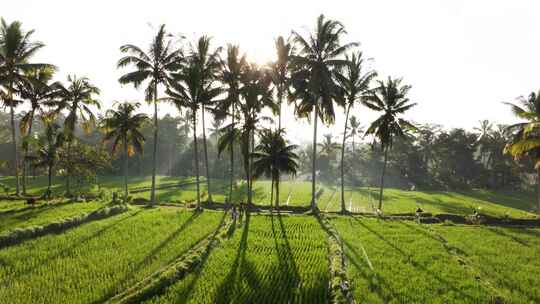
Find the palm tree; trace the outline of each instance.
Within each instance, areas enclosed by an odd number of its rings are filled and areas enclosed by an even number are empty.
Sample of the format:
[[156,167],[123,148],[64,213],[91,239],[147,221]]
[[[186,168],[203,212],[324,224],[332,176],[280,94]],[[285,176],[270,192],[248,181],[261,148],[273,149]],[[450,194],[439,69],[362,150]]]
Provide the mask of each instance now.
[[30,102],[30,110],[21,118],[20,125],[20,130],[23,137],[23,147],[24,153],[22,173],[22,190],[23,194],[26,194],[27,157],[29,154],[29,145],[28,140],[32,132],[33,122],[36,114],[43,114],[44,107],[51,105],[52,101],[58,94],[58,90],[54,89],[59,87],[59,83],[57,82],[50,84],[55,71],[54,68],[48,67],[36,68],[25,72],[26,81],[17,84],[17,92],[22,99]]
[[332,124],[335,118],[333,101],[340,101],[340,90],[335,81],[337,70],[347,64],[346,60],[340,59],[345,52],[358,44],[355,43],[341,44],[341,38],[346,32],[342,24],[337,21],[325,19],[324,15],[319,15],[315,31],[308,36],[304,37],[293,31],[293,40],[300,53],[291,57],[292,83],[295,91],[292,99],[301,101],[296,106],[295,112],[299,117],[308,119],[311,112],[314,120],[313,137],[312,199],[311,204],[312,211],[316,211],[316,171],[317,125],[319,117],[323,123]]
[[169,87],[166,92],[168,97],[163,99],[173,103],[181,112],[183,108],[188,108],[192,114],[192,122],[194,146],[195,169],[197,193],[197,208],[200,208],[200,182],[197,133],[197,122],[198,110],[204,108],[204,106],[214,100],[216,96],[221,95],[221,88],[213,86],[212,81],[207,81],[207,71],[201,67],[199,59],[194,56],[189,56],[181,70],[177,73],[173,74],[174,80],[170,82]]
[[290,79],[290,75],[289,66],[290,58],[292,54],[292,45],[288,42],[286,43],[283,37],[279,36],[276,41],[275,45],[277,56],[277,60],[271,64],[271,75],[273,84],[276,90],[277,99],[278,107],[278,130],[282,128],[281,124],[282,120],[282,105],[284,98],[287,98],[287,94],[289,89]]
[[337,79],[344,95],[344,99],[345,123],[341,151],[340,169],[341,177],[341,213],[346,213],[344,186],[344,163],[346,143],[346,139],[348,135],[348,131],[349,113],[356,103],[362,100],[368,93],[370,88],[370,84],[373,78],[377,76],[376,72],[369,70],[364,73],[364,60],[362,56],[362,52],[358,52],[346,57],[348,64],[344,67],[344,71],[337,74]]
[[489,142],[491,138],[493,130],[493,124],[488,120],[481,120],[478,127],[473,127],[474,131],[478,132],[479,134],[477,141],[479,145],[479,149],[481,163],[487,168],[490,161],[490,153],[488,150]]
[[170,73],[180,68],[180,63],[182,56],[181,50],[173,48],[172,42],[165,30],[165,25],[161,25],[157,34],[153,40],[147,53],[140,48],[134,45],[129,44],[121,46],[120,52],[129,54],[119,60],[117,66],[120,68],[130,65],[135,66],[135,70],[126,74],[119,78],[120,84],[133,84],[135,88],[139,88],[142,83],[149,79],[148,84],[145,90],[145,97],[146,101],[154,103],[153,127],[154,135],[153,147],[152,168],[151,202],[155,203],[156,199],[155,195],[156,181],[156,170],[158,134],[158,108],[157,104],[158,100],[158,89],[160,85],[165,85],[172,80]]
[[394,79],[388,77],[387,82],[378,81],[379,86],[370,94],[364,99],[363,103],[369,108],[378,112],[382,112],[381,116],[371,123],[365,134],[372,135],[379,140],[381,147],[384,152],[384,163],[381,178],[378,209],[382,210],[382,203],[384,184],[384,180],[388,157],[388,152],[392,147],[394,137],[399,137],[407,140],[406,131],[413,130],[417,130],[413,124],[399,117],[399,116],[418,104],[412,103],[406,95],[412,86],[406,85],[401,85],[402,78]]
[[252,205],[252,159],[251,154],[253,153],[255,142],[255,132],[261,120],[272,120],[267,117],[258,117],[263,108],[268,107],[273,111],[277,111],[278,109],[272,98],[271,89],[270,90],[271,79],[266,72],[254,64],[248,64],[242,73],[241,80],[242,86],[240,89],[241,101],[238,105],[241,122],[239,137],[241,145],[241,153],[243,157],[247,184],[247,194],[248,204]]
[[336,157],[336,151],[340,149],[341,149],[341,147],[338,143],[333,141],[333,136],[330,132],[330,134],[326,134],[323,136],[323,140],[322,142],[317,144],[320,149],[320,154],[326,156],[330,159],[332,159]]
[[224,135],[220,138],[219,149],[220,154],[226,147],[230,152],[230,175],[229,204],[232,197],[233,186],[234,182],[234,145],[238,137],[235,122],[236,111],[240,97],[241,76],[247,64],[246,55],[240,56],[240,51],[238,46],[229,44],[227,50],[227,58],[222,63],[221,72],[219,76],[220,80],[225,86],[227,96],[216,105],[216,118],[219,119],[230,116],[231,120],[230,125],[224,127]]
[[105,117],[102,121],[102,127],[105,132],[103,140],[108,141],[112,140],[112,153],[115,154],[120,146],[122,147],[124,155],[124,196],[126,200],[128,196],[128,159],[137,152],[142,152],[145,139],[141,131],[144,125],[149,119],[147,115],[143,113],[134,114],[134,112],[140,107],[140,103],[132,103],[124,102],[117,105],[117,110],[111,109],[108,110]]
[[99,110],[101,106],[100,102],[93,95],[100,95],[100,90],[92,84],[88,78],[84,77],[78,77],[75,75],[69,75],[67,79],[68,87],[59,84],[56,88],[59,98],[49,104],[56,107],[56,112],[58,113],[64,110],[69,111],[64,122],[65,141],[67,142],[67,157],[68,169],[66,181],[66,195],[70,196],[70,183],[71,173],[69,168],[71,167],[71,147],[75,137],[76,126],[80,123],[84,131],[88,133],[93,129],[96,124],[96,118],[91,107],[95,107]]
[[355,141],[356,137],[363,133],[364,133],[364,129],[361,125],[356,116],[352,115],[350,119],[349,120],[350,125],[349,130],[349,135],[352,139],[352,151],[354,155],[355,149]]
[[537,174],[537,188],[538,204],[540,207],[540,91],[537,93],[533,92],[526,98],[522,96],[518,98],[519,105],[511,103],[504,103],[510,106],[514,115],[524,121],[506,127],[506,131],[510,136],[510,140],[506,145],[503,152],[509,154],[517,160],[528,157],[533,161]]
[[[297,145],[288,145],[282,134],[283,134],[283,130],[277,130],[265,129],[260,132],[260,142],[255,149],[253,154],[254,160],[253,164],[254,168],[254,177],[265,176],[272,179],[272,186],[271,193],[274,194],[274,184],[275,186],[275,204],[276,208],[279,208],[279,188],[281,175],[285,174],[296,175],[298,167],[298,155],[293,151],[297,149]],[[271,205],[273,200],[271,196]]]
[[51,67],[51,65],[43,64],[29,63],[29,60],[45,45],[40,42],[32,41],[31,38],[34,32],[33,29],[27,32],[23,31],[21,22],[15,21],[9,24],[2,18],[0,21],[0,83],[5,89],[5,93],[2,97],[3,104],[10,108],[11,122],[11,128],[13,155],[16,185],[16,194],[20,195],[19,166],[17,142],[15,126],[14,109],[22,102],[15,99],[15,86],[27,80],[25,73],[32,69],[38,68]]
[[58,162],[58,150],[64,145],[64,132],[62,132],[59,125],[54,122],[57,116],[52,113],[42,113],[41,118],[45,126],[45,133],[39,138],[40,146],[35,155],[28,156],[29,160],[32,161],[34,167],[46,167],[48,174],[48,184],[47,189],[43,196],[50,199],[51,193],[52,180],[54,168]]
[[217,79],[218,73],[221,67],[219,57],[220,47],[210,52],[210,37],[202,36],[198,41],[196,47],[192,47],[190,56],[190,60],[193,60],[199,69],[201,76],[199,80],[201,89],[202,87],[205,91],[201,96],[200,102],[201,104],[201,118],[202,124],[203,146],[205,162],[206,175],[208,199],[209,203],[213,201],[212,197],[211,182],[209,171],[209,166],[206,134],[205,119],[205,113],[209,106],[215,102],[214,98],[221,93],[221,88],[215,85],[215,80]]

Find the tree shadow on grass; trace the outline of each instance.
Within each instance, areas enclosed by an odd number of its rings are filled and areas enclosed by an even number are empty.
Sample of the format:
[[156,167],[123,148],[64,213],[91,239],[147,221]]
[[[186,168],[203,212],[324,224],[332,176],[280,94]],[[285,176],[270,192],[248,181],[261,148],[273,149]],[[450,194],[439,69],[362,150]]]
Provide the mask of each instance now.
[[43,212],[47,211],[51,209],[59,207],[70,204],[74,203],[69,201],[64,201],[64,202],[44,204],[35,206],[29,206],[21,208],[8,210],[0,212],[0,218],[7,216],[16,215],[13,217],[18,219],[30,216],[36,216]]
[[277,212],[277,220],[279,223],[279,231],[276,231],[275,218],[276,216],[272,212],[271,217],[272,232],[279,265],[279,272],[284,277],[279,280],[286,280],[290,283],[286,285],[287,289],[282,289],[281,292],[285,294],[287,299],[291,299],[294,295],[294,291],[300,287],[301,282],[301,278],[289,241],[281,213]]
[[[68,256],[78,247],[91,240],[99,237],[103,234],[117,225],[129,219],[131,219],[138,215],[142,210],[140,209],[131,214],[122,218],[116,220],[96,231],[90,235],[80,239],[75,243],[66,248],[57,248],[56,252],[49,255],[45,256],[36,263],[40,267],[47,268],[47,265],[51,263],[55,260],[63,256]],[[34,265],[28,265],[25,269],[21,269],[21,271],[17,271],[17,275],[8,279],[11,281],[21,279],[37,269]],[[92,223],[88,222],[84,224]]]
[[406,263],[412,266],[422,272],[428,276],[433,278],[444,286],[458,294],[464,299],[466,299],[472,303],[476,302],[478,299],[457,287],[451,282],[443,278],[427,268],[415,260],[413,254],[409,253],[405,251],[378,232],[374,230],[365,224],[357,218],[353,217],[356,222],[365,229],[369,231],[379,239],[392,248],[404,257],[406,258]]
[[245,263],[246,257],[246,252],[248,245],[248,239],[250,220],[251,216],[250,212],[247,211],[243,230],[240,243],[232,266],[227,275],[218,288],[213,303],[231,303],[237,294],[237,284],[240,279],[240,276]]
[[[106,292],[104,296],[97,300],[92,303],[103,303],[103,302],[117,294],[127,283],[131,279],[142,269],[152,263],[156,257],[165,246],[170,242],[176,238],[196,220],[202,213],[197,211],[192,213],[190,217],[180,226],[170,234],[167,238],[162,241],[146,255],[144,259],[140,261],[134,266],[132,270],[116,283],[114,287],[110,288],[108,292]],[[176,259],[181,256],[192,248],[188,248],[174,257],[164,263],[169,264]],[[196,244],[206,237],[208,235],[204,235],[193,244]]]
[[523,211],[530,212],[537,205],[535,202],[534,195],[526,193],[513,193],[495,192],[472,190],[474,191],[456,191],[456,193],[476,199],[492,203],[498,205],[510,208],[518,209]]

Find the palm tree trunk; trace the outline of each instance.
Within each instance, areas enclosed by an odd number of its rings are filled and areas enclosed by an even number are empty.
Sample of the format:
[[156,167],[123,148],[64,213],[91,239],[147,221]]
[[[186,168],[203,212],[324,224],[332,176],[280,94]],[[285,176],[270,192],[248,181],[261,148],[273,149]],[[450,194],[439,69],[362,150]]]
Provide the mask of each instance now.
[[283,96],[282,98],[282,93],[279,93],[278,100],[279,105],[278,120],[278,130],[281,130],[282,111],[282,102]]
[[128,157],[129,159],[128,151],[128,147],[127,138],[124,138],[124,158],[125,156],[124,165],[124,183],[125,193],[124,198],[125,196],[125,202],[127,202],[128,194]]
[[274,178],[272,175],[271,186],[271,191],[270,204],[270,208],[272,208],[273,201],[274,187]]
[[72,139],[70,134],[70,138],[68,141],[67,151],[67,155],[66,159],[67,161],[66,180],[66,196],[70,197],[69,196],[71,195],[70,188],[71,168],[71,147]]
[[48,170],[48,182],[47,193],[46,191],[47,198],[50,198],[51,194],[52,178],[52,173],[53,165],[49,165]]
[[[230,185],[228,203],[232,203],[233,184],[234,182],[234,137],[233,135],[232,141],[230,145]],[[234,116],[235,112],[234,105],[232,105],[232,118],[231,124],[232,132],[235,132],[235,125]]]
[[154,85],[154,118],[153,116],[154,124],[154,141],[153,146],[152,167],[151,202],[152,204],[156,203],[156,198],[155,194],[156,186],[156,176],[157,158],[157,154],[158,132],[158,118],[157,114],[158,112],[157,99],[158,101],[157,94],[157,81]]
[[388,154],[388,147],[385,147],[384,156],[384,163],[381,178],[380,188],[379,197],[379,202],[378,209],[381,210],[382,208],[383,191],[384,187],[384,180],[386,171]]
[[538,203],[539,208],[540,206],[540,168],[538,169],[537,170],[537,189]]
[[[23,168],[22,175],[22,192],[25,196],[26,193],[27,179],[27,160],[29,153],[29,149],[28,140],[24,146]],[[27,133],[27,136],[30,136],[32,131],[33,120],[34,116],[34,110],[31,110],[32,113],[30,117],[29,126]]]
[[312,211],[315,211],[317,207],[316,204],[316,160],[317,134],[318,112],[318,108],[319,107],[315,106],[313,111],[314,113],[314,127],[313,136],[312,167],[312,196],[311,207]]
[[275,203],[276,209],[279,209],[279,190],[280,178],[278,174],[276,177],[276,192]]
[[195,108],[192,112],[193,112],[193,131],[194,147],[195,167],[196,180],[197,198],[197,209],[201,208],[200,207],[200,190],[199,169],[198,148],[197,142],[196,129],[197,122],[196,124],[196,118],[197,112]]
[[207,185],[208,201],[211,202],[213,201],[211,191],[211,184],[209,171],[209,167],[208,156],[207,147],[205,121],[205,108],[203,105],[202,110],[202,121],[203,141],[203,145],[205,161],[206,177]]
[[351,106],[350,104],[347,108],[346,112],[345,123],[341,152],[340,168],[341,174],[341,213],[345,213],[347,211],[346,208],[345,203],[344,182],[344,163],[345,149],[345,145],[347,133],[347,127],[349,114]]
[[248,202],[251,206],[252,205],[253,187],[253,174],[252,176],[253,160],[251,154],[254,150],[254,129],[249,132],[251,133],[250,138],[250,151],[248,154],[248,178],[249,176],[248,185],[249,185]]
[[[16,192],[16,196],[20,194],[20,188],[19,177],[18,164],[17,143],[15,124],[14,109],[12,98],[11,96],[10,99],[11,103],[10,108],[10,117],[12,136],[12,141],[13,157],[15,172]],[[11,92],[10,95],[12,96]]]

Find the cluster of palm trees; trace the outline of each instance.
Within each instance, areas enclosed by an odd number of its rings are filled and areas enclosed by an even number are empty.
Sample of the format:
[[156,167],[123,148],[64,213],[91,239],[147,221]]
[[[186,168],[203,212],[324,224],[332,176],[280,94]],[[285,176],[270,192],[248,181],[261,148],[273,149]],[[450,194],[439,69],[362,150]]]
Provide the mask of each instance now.
[[[219,131],[218,151],[230,155],[230,182],[228,203],[231,203],[235,173],[234,157],[237,147],[241,153],[247,188],[247,203],[251,205],[253,180],[261,176],[271,178],[275,205],[279,206],[279,183],[283,174],[295,175],[298,168],[296,146],[287,142],[282,124],[282,109],[285,102],[294,105],[295,116],[313,123],[312,168],[311,176],[312,188],[311,208],[316,212],[317,154],[318,123],[333,124],[338,107],[344,108],[345,120],[341,152],[341,209],[346,212],[344,194],[344,162],[347,139],[368,135],[380,143],[386,158],[395,137],[402,137],[416,127],[399,116],[416,105],[406,97],[410,87],[393,78],[375,83],[377,73],[369,68],[362,53],[357,50],[358,43],[343,43],[347,31],[341,23],[320,15],[312,32],[304,34],[293,31],[289,38],[278,37],[275,43],[277,60],[261,66],[250,62],[237,45],[227,45],[226,50],[213,46],[209,37],[203,36],[193,43],[186,43],[167,32],[164,24],[159,29],[147,50],[128,43],[119,49],[125,55],[118,61],[117,68],[131,68],[118,80],[122,84],[130,84],[137,88],[144,87],[145,100],[153,104],[153,155],[151,201],[156,202],[156,155],[158,140],[158,103],[165,102],[173,104],[180,112],[189,115],[192,124],[197,192],[197,206],[201,204],[197,127],[202,123],[202,141],[208,200],[212,201],[212,186],[209,174],[206,129],[206,115],[212,114],[214,121],[227,122]],[[69,75],[67,85],[52,80],[56,67],[48,64],[30,63],[31,58],[44,44],[30,40],[33,31],[24,32],[18,22],[8,24],[2,19],[0,38],[0,98],[11,109],[14,163],[18,164],[14,116],[14,108],[24,101],[32,106],[21,123],[21,134],[26,138],[31,132],[31,125],[36,113],[47,123],[47,144],[42,152],[53,152],[63,144],[68,151],[76,139],[74,133],[77,124],[88,130],[97,124],[93,108],[100,109],[100,102],[95,99],[100,90],[87,79]],[[142,149],[144,139],[140,130],[149,117],[135,113],[140,104],[118,103],[115,109],[107,111],[101,126],[105,133],[104,139],[112,142],[113,153],[120,149],[124,155],[125,194],[127,197],[127,157]],[[349,120],[349,116],[358,103],[382,113],[363,133],[355,116]],[[58,136],[58,128],[53,115],[66,113],[62,135]],[[19,193],[19,171],[16,164],[17,192]],[[54,158],[46,163],[51,171],[55,163]],[[68,195],[70,173],[68,169],[66,183]],[[384,169],[381,180],[381,203],[384,180]],[[26,160],[30,151],[23,145]],[[26,184],[23,164],[23,193]],[[275,127],[262,127],[273,123]],[[263,113],[272,113],[271,118]]]
[[[316,187],[317,129],[319,120],[326,124],[334,124],[337,105],[343,107],[346,116],[343,136],[341,174],[342,194],[344,190],[343,163],[346,139],[352,135],[348,125],[350,111],[359,102],[382,114],[366,132],[379,140],[386,154],[392,145],[392,138],[399,136],[403,137],[407,129],[414,129],[413,125],[397,116],[415,106],[405,97],[410,87],[401,84],[401,80],[389,78],[386,82],[380,81],[376,88],[371,85],[377,74],[367,68],[362,53],[353,51],[359,44],[341,42],[347,32],[341,22],[326,19],[322,14],[317,20],[314,31],[304,35],[294,31],[289,39],[278,37],[275,44],[278,59],[263,67],[249,62],[237,45],[227,45],[225,58],[221,58],[222,48],[211,48],[210,38],[203,36],[186,51],[181,47],[174,48],[173,37],[165,32],[165,26],[161,26],[148,51],[133,45],[122,46],[121,51],[128,54],[117,63],[119,67],[131,65],[134,69],[120,78],[120,83],[132,83],[136,88],[145,83],[145,95],[147,100],[154,103],[154,155],[157,143],[157,125],[158,101],[172,102],[180,111],[189,110],[192,119],[198,206],[200,202],[197,126],[199,117],[202,123],[207,188],[210,202],[212,189],[208,171],[208,157],[206,152],[205,113],[211,113],[215,119],[230,121],[223,129],[219,141],[219,153],[230,152],[230,180],[229,199],[232,195],[234,180],[234,146],[239,145],[247,186],[247,203],[252,204],[252,188],[254,178],[263,174],[272,178],[272,194],[279,191],[280,172],[295,174],[297,156],[283,138],[285,132],[282,126],[281,112],[283,102],[294,103],[295,116],[313,121],[312,192],[311,208],[316,211]],[[274,131],[260,127],[264,121],[273,121],[271,117],[261,115],[266,108],[279,118]],[[155,172],[153,172],[151,201],[155,200]],[[161,86],[165,94],[161,97],[157,96]],[[342,211],[345,211],[344,195],[342,195]],[[358,131],[359,124],[355,121],[354,132]],[[269,166],[263,170],[262,164]],[[284,163],[277,164],[278,159]]]
[[[16,183],[16,194],[20,195],[22,186],[22,194],[26,194],[26,180],[28,161],[34,159],[38,165],[48,166],[49,178],[49,186],[46,193],[50,193],[51,176],[57,157],[56,150],[66,142],[68,152],[75,139],[74,134],[76,125],[81,125],[88,130],[95,124],[96,120],[92,107],[96,105],[99,109],[100,103],[94,98],[100,91],[86,78],[80,78],[76,76],[69,76],[65,85],[60,82],[51,82],[57,69],[54,65],[43,63],[34,63],[30,61],[38,51],[44,47],[43,43],[32,40],[34,31],[24,31],[20,22],[16,21],[9,23],[1,18],[0,27],[0,96],[3,106],[10,108],[14,171]],[[46,126],[46,132],[43,147],[32,156],[29,143],[32,139],[31,134],[33,122],[38,116]],[[24,157],[22,161],[22,185],[19,170],[19,158],[15,120],[15,108],[25,103],[29,105],[30,109],[20,121],[20,130],[23,140]],[[62,112],[66,115],[62,137],[58,136],[58,125],[55,117]],[[70,193],[70,172],[67,172],[66,187],[68,196]],[[71,153],[67,153],[68,159]]]

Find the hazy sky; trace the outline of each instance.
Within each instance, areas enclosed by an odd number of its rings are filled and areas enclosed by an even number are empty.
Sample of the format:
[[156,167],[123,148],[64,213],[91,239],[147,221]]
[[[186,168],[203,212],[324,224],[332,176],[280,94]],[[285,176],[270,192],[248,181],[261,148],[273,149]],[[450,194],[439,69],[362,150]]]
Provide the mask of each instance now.
[[[115,100],[141,100],[143,92],[127,86],[121,87],[117,81],[122,72],[114,67],[120,56],[119,45],[130,43],[146,47],[160,24],[165,23],[170,32],[183,34],[192,40],[203,34],[213,36],[215,44],[238,43],[253,61],[262,63],[274,58],[274,38],[279,35],[289,35],[292,29],[303,32],[312,28],[318,15],[323,13],[328,17],[343,22],[349,33],[345,40],[361,42],[361,48],[367,56],[373,58],[372,64],[382,77],[389,75],[403,77],[405,82],[413,86],[410,97],[419,104],[407,117],[416,121],[438,123],[450,127],[473,128],[482,118],[504,123],[515,121],[501,101],[511,101],[518,96],[540,89],[538,71],[540,67],[540,20],[537,16],[540,9],[540,1],[504,0],[344,1],[232,1],[120,1],[116,0],[100,1],[57,0],[53,1],[3,0],[0,13],[7,21],[21,20],[25,29],[36,29],[34,37],[48,45],[36,56],[36,60],[55,64],[60,68],[58,78],[63,80],[67,74],[85,75],[103,90],[101,99],[107,108]],[[288,119],[289,135],[298,140],[309,140],[311,131],[305,123],[291,123]],[[363,107],[357,107],[355,113],[366,125],[374,115]],[[335,132],[342,131],[342,119],[339,115]],[[170,107],[162,107],[161,114],[177,112]]]

